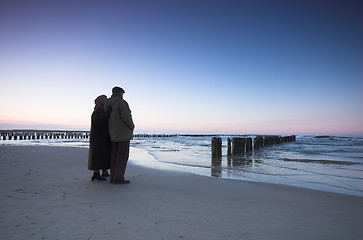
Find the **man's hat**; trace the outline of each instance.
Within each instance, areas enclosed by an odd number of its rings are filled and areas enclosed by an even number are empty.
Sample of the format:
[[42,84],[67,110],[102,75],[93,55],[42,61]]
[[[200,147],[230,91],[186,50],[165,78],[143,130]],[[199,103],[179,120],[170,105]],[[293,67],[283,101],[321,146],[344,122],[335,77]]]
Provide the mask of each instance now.
[[121,88],[116,86],[117,87],[115,87],[112,89],[112,93],[125,93],[125,91]]

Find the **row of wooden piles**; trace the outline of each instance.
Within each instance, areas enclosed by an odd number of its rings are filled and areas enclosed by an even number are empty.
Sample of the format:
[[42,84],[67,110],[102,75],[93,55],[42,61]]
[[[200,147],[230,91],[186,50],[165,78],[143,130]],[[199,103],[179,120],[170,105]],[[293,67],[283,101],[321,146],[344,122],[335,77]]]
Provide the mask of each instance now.
[[[48,139],[70,139],[89,138],[89,133],[88,131],[80,132],[18,132],[10,131],[12,132],[3,131],[1,132],[0,133],[0,140],[25,140]],[[168,134],[135,134],[134,137],[137,138],[162,138],[166,137],[187,136],[191,136],[195,137],[200,136],[208,136],[206,135],[188,135]]]
[[[244,155],[260,148],[268,146],[296,141],[296,135],[292,135],[290,136],[256,136],[254,139],[250,137],[243,138],[239,137],[228,138],[227,141],[228,141],[227,154],[228,156],[239,155]],[[212,157],[222,157],[222,137],[213,137],[212,140],[212,148],[211,146],[212,153]]]
[[80,139],[84,138],[84,139],[89,137],[89,133],[81,132],[61,132],[63,133],[57,132],[2,132],[0,136],[0,140],[30,140],[51,139]]
[[174,137],[178,135],[174,134],[134,134],[134,137],[139,138],[157,138],[170,137]]
[[[4,132],[0,132],[0,140],[26,140],[47,139],[72,139],[89,138],[89,132],[85,131],[83,132],[10,132],[2,131]],[[179,136],[176,134],[135,134],[134,137],[137,138],[157,138],[172,137]]]

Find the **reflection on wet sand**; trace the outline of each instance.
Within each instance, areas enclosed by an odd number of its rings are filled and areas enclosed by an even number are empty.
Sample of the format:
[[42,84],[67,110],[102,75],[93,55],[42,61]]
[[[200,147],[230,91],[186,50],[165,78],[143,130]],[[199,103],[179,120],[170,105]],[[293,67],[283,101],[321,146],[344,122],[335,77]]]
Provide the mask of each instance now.
[[221,177],[222,175],[222,157],[212,157],[211,162],[212,163],[211,170],[211,176],[214,177]]
[[[227,156],[227,163],[229,168],[246,167],[251,167],[254,161],[249,158],[244,156]],[[222,177],[222,157],[212,157],[211,160],[211,176],[214,177]]]

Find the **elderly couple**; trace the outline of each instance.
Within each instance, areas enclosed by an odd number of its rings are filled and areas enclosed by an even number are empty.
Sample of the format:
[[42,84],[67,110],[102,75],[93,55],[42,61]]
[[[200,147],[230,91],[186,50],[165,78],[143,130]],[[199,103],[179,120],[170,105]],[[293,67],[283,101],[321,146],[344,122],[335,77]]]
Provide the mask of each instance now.
[[[130,141],[133,137],[134,124],[132,118],[131,111],[128,104],[123,98],[124,90],[119,87],[114,87],[112,90],[112,96],[108,100],[106,95],[98,96],[95,100],[95,107],[91,119],[90,142],[88,165],[88,169],[94,171],[91,180],[106,180],[106,177],[110,177],[110,182],[114,184],[126,184],[131,182],[125,179],[124,176],[129,156]],[[106,171],[110,168],[110,174]],[[102,177],[100,171],[102,168]]]

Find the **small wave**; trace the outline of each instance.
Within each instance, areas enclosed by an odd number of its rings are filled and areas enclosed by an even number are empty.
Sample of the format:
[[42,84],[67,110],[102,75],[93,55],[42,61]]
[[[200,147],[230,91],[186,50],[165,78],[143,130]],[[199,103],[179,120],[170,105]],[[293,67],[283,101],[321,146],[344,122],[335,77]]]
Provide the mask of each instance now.
[[154,146],[150,148],[153,150],[156,149],[156,151],[165,152],[176,152],[181,150],[175,149],[170,149],[166,147]]
[[331,136],[323,135],[321,136],[316,136],[313,138],[328,138],[332,139],[335,137]]
[[156,158],[159,162],[164,163],[170,164],[178,166],[190,167],[199,168],[216,168],[212,166],[199,165],[197,164],[190,164],[177,162],[167,161],[161,161]]
[[358,137],[346,136],[342,136],[326,135],[317,135],[319,136],[314,136],[314,138],[322,138],[337,139],[342,139],[353,140],[351,139],[360,138]]
[[326,164],[346,165],[351,165],[358,164],[358,163],[347,161],[329,160],[321,160],[303,159],[294,159],[284,158],[284,161],[291,162],[311,163]]

